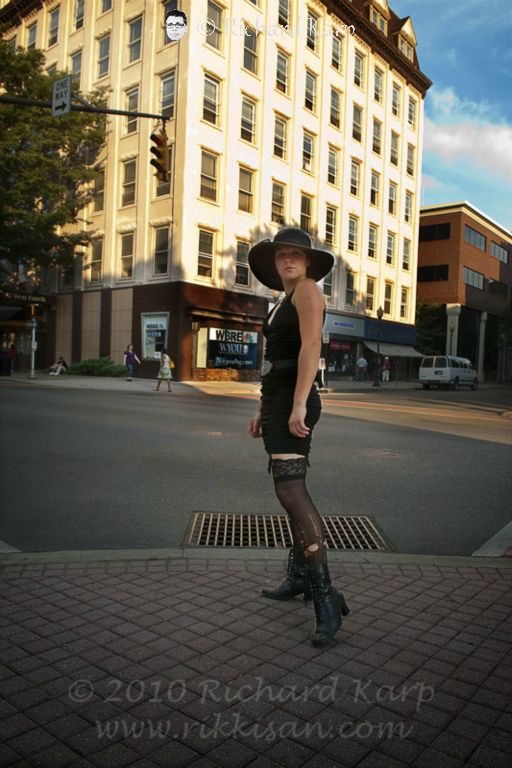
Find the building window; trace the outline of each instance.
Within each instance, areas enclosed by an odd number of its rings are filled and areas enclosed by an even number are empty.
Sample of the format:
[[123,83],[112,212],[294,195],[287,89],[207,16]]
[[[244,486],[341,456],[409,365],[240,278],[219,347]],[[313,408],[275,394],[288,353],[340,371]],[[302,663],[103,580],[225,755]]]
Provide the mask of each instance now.
[[[51,78],[56,75],[57,71],[57,65],[55,64],[53,65],[51,65],[47,70],[47,76]],[[14,38],[13,38],[14,40],[16,39]]]
[[167,274],[168,270],[168,258],[169,236],[169,231],[168,227],[163,227],[155,229],[154,267],[153,265],[154,275],[160,275]]
[[198,276],[211,278],[213,273],[213,260],[214,238],[214,234],[212,231],[200,229],[199,232],[198,259]]
[[411,128],[414,129],[416,125],[416,100],[409,96],[408,109],[408,123]]
[[434,266],[418,267],[418,282],[425,282],[444,281],[448,280],[449,270],[448,265],[432,265]]
[[362,108],[354,104],[353,109],[353,118],[352,137],[357,141],[361,142],[362,132]]
[[397,203],[397,187],[394,183],[390,182],[389,186],[388,203],[388,212],[393,215],[396,215]]
[[91,250],[90,273],[90,282],[92,283],[101,282],[102,276],[102,264],[103,242],[103,238],[100,238],[93,241]]
[[161,114],[166,117],[171,119],[174,117],[175,95],[175,70],[173,70],[161,77]]
[[357,218],[353,216],[349,216],[348,246],[348,251],[356,251],[358,246],[358,239],[357,234],[358,223]]
[[336,228],[337,212],[336,208],[327,205],[326,212],[325,242],[329,245],[334,245],[336,238]]
[[27,50],[35,49],[36,45],[37,27],[37,23],[34,23],[27,28]]
[[77,30],[83,27],[84,21],[84,0],[76,0],[75,5],[75,17],[74,21],[75,25],[75,29]]
[[347,270],[346,277],[345,305],[352,306],[354,305],[355,285],[355,274]]
[[287,121],[286,119],[276,115],[275,120],[274,143],[274,155],[283,159],[286,157],[287,145]]
[[411,191],[405,191],[405,208],[404,219],[406,223],[412,223],[413,213],[413,200]]
[[486,237],[482,235],[478,232],[469,226],[465,224],[464,233],[464,238],[466,242],[476,247],[485,252],[486,248]]
[[391,134],[390,157],[390,162],[396,166],[398,166],[399,152],[399,136],[396,132],[392,131]]
[[246,25],[244,31],[244,46],[243,67],[247,70],[256,75],[258,71],[258,36],[253,28]]
[[[132,89],[126,93],[126,110],[132,112],[138,112],[139,91],[137,86],[136,88]],[[126,116],[126,134],[134,133],[137,129],[137,116]]]
[[375,279],[371,277],[367,277],[366,296],[366,310],[371,312],[374,308],[375,298]]
[[235,279],[236,284],[247,286],[249,285],[249,273],[248,256],[250,248],[249,244],[243,241],[237,240],[236,268]]
[[401,88],[395,83],[393,83],[392,94],[392,115],[399,117],[400,113],[400,98]]
[[384,314],[389,316],[391,315],[393,298],[393,284],[389,282],[385,282],[384,303]]
[[60,11],[60,6],[50,12],[49,33],[48,43],[48,47],[50,47],[58,42],[59,23]]
[[94,212],[101,212],[104,208],[104,197],[105,177],[105,173],[103,169],[98,171],[99,174],[96,178],[94,184],[94,193],[93,198]]
[[215,3],[209,0],[207,7],[207,18],[209,19],[209,23],[205,37],[205,42],[218,50],[222,50],[222,33],[223,9]]
[[391,265],[394,263],[395,249],[395,235],[389,232],[387,234],[386,261],[386,264]]
[[415,150],[414,145],[408,144],[407,153],[407,174],[414,177]]
[[413,61],[413,48],[404,38],[400,36],[399,41],[399,49],[409,60]]
[[490,247],[490,253],[493,257],[497,259],[503,263],[508,264],[508,251],[504,248],[498,244],[491,240]]
[[286,222],[285,221],[284,211],[285,207],[285,188],[283,184],[273,181],[272,186],[272,194],[271,221],[282,225]]
[[112,0],[102,0],[102,13],[104,13],[110,11],[112,7]]
[[340,126],[341,99],[341,93],[334,88],[331,88],[330,115],[330,124],[337,128],[341,127]]
[[131,160],[123,163],[124,171],[122,198],[122,205],[124,206],[133,204],[135,202],[136,180],[136,160]]
[[308,70],[306,70],[305,87],[305,107],[310,110],[314,112],[316,105],[316,91],[317,79],[315,75]]
[[368,257],[374,259],[376,258],[377,250],[377,243],[378,233],[377,226],[371,223],[369,226],[368,251]]
[[403,244],[402,267],[405,270],[409,271],[410,267],[411,242],[411,241],[404,238]]
[[341,38],[337,35],[332,35],[331,63],[331,64],[337,71],[341,71],[342,67],[342,50],[343,38]]
[[218,125],[219,121],[219,98],[220,84],[219,80],[205,73],[204,80],[203,107],[203,120],[207,121],[214,125]]
[[428,241],[450,239],[451,233],[451,228],[450,223],[443,223],[439,224],[419,226],[419,241]]
[[380,175],[374,171],[372,171],[371,176],[370,202],[370,204],[375,206],[379,206],[379,195],[380,179]]
[[242,101],[241,122],[241,138],[251,143],[254,143],[255,127],[256,103],[247,97],[243,97]]
[[163,181],[157,177],[155,177],[157,182],[156,191],[156,196],[159,197],[165,195],[170,194],[171,188],[171,179],[173,172],[173,145],[167,147],[168,154],[167,159],[168,177],[167,181]]
[[469,268],[465,267],[463,269],[463,277],[464,283],[470,286],[474,287],[478,289],[483,290],[484,286],[484,275]]
[[277,55],[276,78],[276,89],[285,94],[288,94],[289,72],[289,56],[278,49]]
[[163,31],[163,45],[171,44],[169,43],[173,42],[168,38],[167,33],[166,26],[165,22],[168,15],[169,14],[177,10],[177,0],[173,0],[170,2],[165,2],[163,5],[163,25],[162,23]]
[[354,61],[354,84],[361,88],[364,88],[364,56],[356,51]]
[[339,153],[337,148],[329,146],[328,155],[328,175],[327,173],[328,182],[334,185],[338,184]]
[[504,282],[490,278],[489,277],[488,284],[489,292],[494,296],[498,298],[506,300],[507,296],[507,286]]
[[107,75],[109,70],[110,41],[110,35],[106,35],[99,39],[99,46],[98,69],[98,78],[101,78]]
[[357,160],[352,160],[351,163],[350,189],[350,193],[355,196],[359,196],[360,180],[360,164]]
[[129,35],[128,58],[130,63],[139,60],[141,57],[142,35],[142,16],[140,16],[129,23]]
[[279,0],[278,7],[278,25],[285,27],[289,26],[290,20],[290,6],[289,0]]
[[332,300],[333,292],[333,277],[334,267],[324,279],[322,288],[324,296],[329,300]]
[[238,206],[239,210],[252,213],[253,207],[253,171],[242,167],[240,167],[239,176],[239,199]]
[[379,28],[381,32],[385,35],[386,33],[386,21],[382,15],[378,12],[376,8],[372,7],[371,10],[371,19],[373,24]]
[[311,235],[312,202],[312,199],[308,195],[302,194],[301,197],[301,206],[300,223],[300,227]]
[[306,31],[307,37],[307,45],[311,50],[316,51],[317,47],[317,26],[319,17],[315,15],[312,11],[308,9],[307,16],[307,27]]
[[77,87],[80,88],[81,73],[82,59],[82,51],[78,51],[71,55],[71,72],[73,76],[73,79]]
[[313,168],[314,144],[314,137],[310,134],[305,131],[304,130],[303,137],[302,169],[312,174]]
[[402,287],[401,290],[400,316],[401,319],[406,319],[408,315],[409,291],[407,287]]
[[382,141],[381,143],[382,131],[382,123],[378,120],[374,118],[373,123],[373,127],[372,148],[373,152],[379,155],[381,154],[381,149]]
[[382,102],[383,92],[383,74],[381,70],[375,67],[374,76],[374,100],[380,103]]
[[201,154],[201,171],[200,196],[204,198],[215,202],[217,199],[217,156],[209,152],[203,150]]
[[132,278],[133,274],[134,242],[134,233],[128,233],[121,236],[121,270],[120,279]]

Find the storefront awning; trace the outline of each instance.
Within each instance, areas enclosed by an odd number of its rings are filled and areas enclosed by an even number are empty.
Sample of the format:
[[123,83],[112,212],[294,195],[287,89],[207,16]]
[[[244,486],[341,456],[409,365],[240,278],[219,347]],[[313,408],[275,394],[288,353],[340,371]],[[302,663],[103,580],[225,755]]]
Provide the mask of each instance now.
[[[394,357],[407,357],[420,358],[424,356],[411,346],[380,342],[380,354],[385,356]],[[378,349],[378,346],[376,342],[365,341],[364,344],[372,351],[376,353]]]

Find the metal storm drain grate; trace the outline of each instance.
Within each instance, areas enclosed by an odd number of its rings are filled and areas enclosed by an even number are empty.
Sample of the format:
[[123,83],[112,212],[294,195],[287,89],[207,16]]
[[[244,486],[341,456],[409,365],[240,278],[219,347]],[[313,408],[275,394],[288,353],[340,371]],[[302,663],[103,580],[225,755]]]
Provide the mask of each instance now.
[[[255,547],[288,548],[292,546],[292,538],[288,515],[245,515],[197,512],[194,515],[182,546]],[[347,550],[387,550],[386,543],[370,519],[365,516],[323,516],[323,522],[328,548]]]

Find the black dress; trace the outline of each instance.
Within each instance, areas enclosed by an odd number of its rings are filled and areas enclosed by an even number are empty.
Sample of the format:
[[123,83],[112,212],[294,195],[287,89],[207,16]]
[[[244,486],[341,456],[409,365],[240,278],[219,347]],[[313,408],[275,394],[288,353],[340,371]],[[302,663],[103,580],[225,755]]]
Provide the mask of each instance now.
[[[307,457],[309,453],[313,428],[321,415],[321,400],[314,383],[307,398],[305,423],[310,429],[308,436],[303,438],[295,437],[289,430],[288,421],[292,411],[298,368],[298,357],[301,346],[300,328],[298,314],[291,300],[293,291],[277,309],[273,309],[264,321],[262,330],[266,340],[265,360],[272,363],[277,365],[261,378],[261,424],[263,441],[268,454],[292,453]],[[275,316],[269,326],[269,320],[275,311]],[[285,367],[280,367],[280,363],[285,360]]]

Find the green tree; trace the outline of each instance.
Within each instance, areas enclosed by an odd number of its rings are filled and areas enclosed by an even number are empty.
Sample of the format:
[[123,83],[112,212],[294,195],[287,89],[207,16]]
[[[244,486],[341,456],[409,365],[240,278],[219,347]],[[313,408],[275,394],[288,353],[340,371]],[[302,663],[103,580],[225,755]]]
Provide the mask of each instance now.
[[416,324],[417,338],[416,345],[424,355],[444,354],[446,336],[446,306],[443,304],[424,304],[418,303],[416,310]]
[[[50,108],[0,104],[0,254],[2,266],[0,281],[4,284],[16,285],[20,268],[37,282],[37,277],[45,268],[72,265],[77,246],[87,246],[93,233],[84,231],[84,221],[79,215],[93,195],[93,181],[98,175],[97,162],[105,140],[106,116],[97,113],[74,112],[62,117],[52,117]],[[0,39],[0,89],[5,95],[41,101],[51,101],[54,80],[68,73],[62,72],[49,76],[44,72],[45,57],[42,51],[16,49]],[[84,97],[93,106],[105,105],[105,90],[99,90]]]

